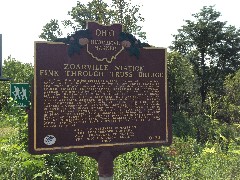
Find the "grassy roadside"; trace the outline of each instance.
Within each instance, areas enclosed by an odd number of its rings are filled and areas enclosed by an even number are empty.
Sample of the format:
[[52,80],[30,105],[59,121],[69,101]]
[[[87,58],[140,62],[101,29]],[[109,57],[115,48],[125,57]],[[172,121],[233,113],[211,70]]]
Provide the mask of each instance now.
[[0,130],[0,140],[8,137],[12,134],[16,133],[17,131],[17,129],[12,127],[1,127]]

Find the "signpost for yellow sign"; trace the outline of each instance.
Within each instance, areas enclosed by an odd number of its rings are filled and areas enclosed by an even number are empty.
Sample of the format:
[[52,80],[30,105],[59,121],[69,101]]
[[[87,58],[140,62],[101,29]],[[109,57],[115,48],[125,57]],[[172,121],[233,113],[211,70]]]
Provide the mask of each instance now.
[[171,117],[169,111],[168,100],[166,54],[166,48],[145,48],[141,46],[141,42],[136,39],[130,34],[122,32],[122,26],[118,24],[106,26],[93,22],[88,22],[88,29],[77,32],[64,40],[64,43],[58,42],[35,42],[35,71],[33,93],[33,107],[29,114],[29,138],[30,136],[29,151],[34,154],[69,152],[76,152],[80,155],[86,155],[94,158],[98,161],[100,178],[113,176],[113,161],[115,157],[122,153],[130,151],[134,148],[149,147],[157,147],[161,145],[167,145],[171,144]]

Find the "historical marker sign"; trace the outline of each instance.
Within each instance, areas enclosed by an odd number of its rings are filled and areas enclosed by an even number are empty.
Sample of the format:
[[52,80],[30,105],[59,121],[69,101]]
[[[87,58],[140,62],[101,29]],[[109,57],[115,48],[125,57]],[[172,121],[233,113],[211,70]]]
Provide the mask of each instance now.
[[30,95],[29,84],[27,83],[11,83],[10,86],[10,95],[16,103],[16,106],[19,107],[29,107],[30,103]]
[[139,58],[129,55],[128,49],[123,47],[118,39],[121,31],[121,25],[103,26],[89,21],[88,28],[92,35],[91,39],[80,37],[79,41],[82,45],[80,51],[72,56],[68,56],[69,45],[63,43],[35,42],[35,73],[33,94],[33,108],[30,114],[30,119],[29,123],[30,131],[30,152],[34,154],[64,152],[75,151],[83,155],[89,155],[106,150],[123,152],[135,147],[155,146],[171,144],[171,120],[168,106],[166,60],[166,49],[157,48],[149,49],[141,48]]

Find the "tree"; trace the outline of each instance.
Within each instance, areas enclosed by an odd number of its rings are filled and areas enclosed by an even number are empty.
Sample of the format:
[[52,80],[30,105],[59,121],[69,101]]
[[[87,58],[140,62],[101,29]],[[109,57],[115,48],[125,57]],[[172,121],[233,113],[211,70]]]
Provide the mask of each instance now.
[[58,20],[54,19],[51,19],[50,22],[45,25],[43,29],[44,29],[44,30],[39,37],[48,41],[50,41],[55,40],[55,39],[63,34],[60,28]]
[[170,47],[171,49],[179,52],[183,55],[190,61],[193,66],[193,69],[199,79],[200,85],[199,91],[201,96],[201,100],[202,104],[205,102],[207,94],[212,88],[215,92],[220,95],[223,91],[223,86],[224,78],[229,74],[235,72],[239,68],[240,62],[239,60],[240,56],[240,30],[235,28],[234,26],[227,26],[227,22],[222,22],[217,19],[221,16],[221,13],[216,11],[212,5],[208,7],[204,6],[199,13],[193,14],[195,21],[186,20],[186,25],[183,25],[181,29],[178,29],[178,34],[174,35],[175,40],[173,41],[173,45]]
[[170,52],[167,57],[168,63],[168,77],[169,91],[170,105],[173,112],[173,113],[182,112],[193,112],[193,109],[197,107],[194,105],[196,97],[198,99],[196,96],[196,91],[198,87],[198,83],[196,83],[196,79],[192,66],[180,53],[176,52]]
[[71,15],[71,19],[61,21],[63,22],[60,25],[57,19],[53,19],[43,27],[43,31],[39,37],[46,40],[51,41],[55,40],[64,34],[62,29],[71,29],[72,33],[78,30],[86,29],[86,21],[96,21],[102,24],[107,25],[115,23],[119,23],[123,24],[123,32],[131,33],[138,36],[139,38],[146,39],[146,33],[142,32],[142,28],[139,24],[140,22],[144,22],[144,19],[139,12],[140,5],[132,5],[124,0],[112,0],[112,4],[109,5],[102,0],[93,0],[85,5],[78,1],[76,6],[71,8],[73,9],[67,13],[70,17]]
[[229,123],[236,122],[234,123],[239,123],[240,121],[240,77],[240,70],[238,70],[235,74],[227,76],[224,82],[224,88],[225,94],[221,99],[221,100],[218,104],[219,108],[217,112],[217,118],[221,119]]
[[144,19],[139,12],[140,8],[140,6],[138,5],[133,5],[132,7],[131,3],[127,2],[124,0],[112,0],[112,7],[115,9],[113,19],[113,23],[119,23],[123,24],[123,32],[125,32],[133,34],[143,39],[146,39],[146,33],[144,32],[142,32],[142,27],[139,25],[137,24],[140,22],[144,22]]
[[102,24],[111,24],[114,12],[114,11],[110,9],[108,4],[107,4],[101,0],[93,0],[90,2],[86,4],[88,5],[82,4],[82,3],[78,1],[76,7],[72,7],[72,10],[68,12],[68,15],[70,15],[73,21],[69,20],[65,20],[63,21],[63,25],[66,27],[72,27],[74,31],[78,30],[79,29],[86,29],[86,21],[96,21]]

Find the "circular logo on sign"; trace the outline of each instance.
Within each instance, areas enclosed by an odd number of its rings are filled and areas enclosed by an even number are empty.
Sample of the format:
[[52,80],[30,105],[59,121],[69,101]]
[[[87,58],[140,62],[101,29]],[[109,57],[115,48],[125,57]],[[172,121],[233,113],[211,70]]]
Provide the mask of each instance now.
[[56,142],[56,138],[52,135],[47,135],[44,139],[44,143],[47,145],[52,145]]

